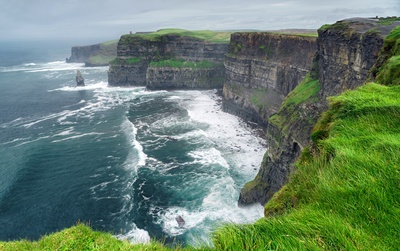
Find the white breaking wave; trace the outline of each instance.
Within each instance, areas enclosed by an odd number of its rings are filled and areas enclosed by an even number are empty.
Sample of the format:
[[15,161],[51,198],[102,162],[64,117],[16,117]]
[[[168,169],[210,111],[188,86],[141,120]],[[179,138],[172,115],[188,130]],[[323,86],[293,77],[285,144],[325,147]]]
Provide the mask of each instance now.
[[143,152],[143,148],[142,146],[136,139],[137,130],[135,126],[126,118],[121,126],[123,131],[127,136],[128,140],[129,140],[132,147],[133,147],[132,151],[130,151],[126,161],[125,162],[124,166],[130,169],[135,171],[135,173],[137,172],[138,168],[146,165],[147,155]]
[[128,233],[117,235],[116,236],[118,239],[123,240],[128,240],[133,243],[149,243],[151,239],[149,233],[146,231],[142,229],[139,229],[133,222],[132,224],[131,229]]
[[208,165],[217,164],[229,170],[230,166],[226,161],[222,155],[220,151],[219,151],[215,148],[210,148],[208,149],[198,150],[190,152],[188,155],[191,157],[195,159],[194,163],[199,163],[203,165]]
[[73,91],[91,90],[95,90],[108,88],[108,83],[103,81],[98,82],[93,84],[88,84],[84,86],[65,86],[57,89],[51,90],[48,92],[59,91],[70,91],[75,92]]
[[27,72],[29,73],[42,72],[67,71],[71,71],[82,68],[85,65],[81,63],[67,63],[64,61],[52,61],[54,62],[40,63],[27,63],[19,65],[6,67],[0,67],[0,72]]
[[61,139],[57,140],[53,140],[52,143],[54,143],[70,140],[79,138],[87,136],[98,135],[102,135],[105,133],[90,132],[92,133],[87,133],[76,135]]

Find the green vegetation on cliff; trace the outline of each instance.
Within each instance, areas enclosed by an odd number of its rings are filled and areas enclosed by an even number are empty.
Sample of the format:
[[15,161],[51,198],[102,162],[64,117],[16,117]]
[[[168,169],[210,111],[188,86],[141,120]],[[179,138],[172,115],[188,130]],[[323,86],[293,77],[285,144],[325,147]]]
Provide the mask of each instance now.
[[155,41],[159,41],[165,35],[176,35],[184,37],[193,37],[202,40],[210,42],[223,43],[229,43],[230,37],[231,32],[220,32],[205,30],[192,31],[181,29],[172,28],[174,29],[162,29],[155,32],[131,34],[127,36],[138,37],[146,40]]
[[[318,93],[320,89],[319,81],[311,77],[310,74],[307,74],[303,81],[291,92],[287,95],[281,106],[279,111],[274,115],[270,117],[269,122],[273,124],[283,132],[287,132],[294,122],[300,118],[299,110],[299,106],[305,104],[312,104],[318,97]],[[311,121],[310,124],[312,125],[315,121]]]
[[398,26],[386,37],[384,45],[382,51],[381,55],[382,61],[385,61],[382,66],[374,70],[379,72],[376,75],[376,80],[387,85],[400,85],[400,26]]
[[87,59],[87,63],[90,65],[108,65],[110,61],[111,61],[116,57],[117,53],[117,46],[118,40],[111,40],[100,44],[100,50],[98,51]]
[[135,57],[131,58],[124,59],[120,58],[115,58],[111,61],[110,62],[111,65],[123,65],[125,64],[130,65],[138,63],[142,61],[142,58],[138,57]]

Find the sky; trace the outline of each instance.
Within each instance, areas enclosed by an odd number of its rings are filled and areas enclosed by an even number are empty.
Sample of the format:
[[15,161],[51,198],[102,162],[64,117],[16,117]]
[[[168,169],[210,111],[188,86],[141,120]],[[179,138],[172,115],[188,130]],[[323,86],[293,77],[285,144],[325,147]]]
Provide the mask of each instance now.
[[147,31],[153,31],[163,28],[180,28],[192,30],[240,30],[244,29],[267,30],[294,28],[316,29],[325,24],[352,17],[400,16],[400,0],[292,0],[286,1],[268,0],[139,0],[21,0],[0,0],[0,40],[31,40],[64,39],[100,40],[117,39],[122,35],[130,32]]

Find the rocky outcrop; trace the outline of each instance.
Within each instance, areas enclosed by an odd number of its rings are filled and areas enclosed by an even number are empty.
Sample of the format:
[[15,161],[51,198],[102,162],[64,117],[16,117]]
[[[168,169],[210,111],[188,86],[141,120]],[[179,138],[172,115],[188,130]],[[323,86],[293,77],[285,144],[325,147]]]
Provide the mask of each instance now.
[[316,37],[308,36],[290,35],[267,33],[236,33],[231,36],[231,41],[225,62],[226,76],[223,92],[224,93],[223,106],[224,110],[239,116],[246,120],[266,125],[269,117],[273,114],[277,112],[286,95],[298,85],[312,66],[312,60],[316,50]]
[[[108,75],[108,81],[110,86],[146,86],[151,89],[197,89],[222,88],[224,79],[224,74],[223,63],[228,45],[228,43],[212,42],[193,37],[176,34],[150,35],[142,34],[128,34],[121,37],[118,43],[117,53],[118,57],[111,63]],[[205,62],[209,63],[205,67],[200,64]]]
[[84,79],[80,71],[81,70],[77,70],[76,79],[77,86],[85,86],[84,81]]
[[[326,97],[339,94],[345,90],[355,88],[363,84],[368,78],[370,69],[376,61],[384,41],[384,38],[396,24],[389,26],[383,26],[375,19],[350,19],[341,21],[335,24],[321,27],[318,32],[317,49],[312,69],[300,85],[287,96],[276,113],[271,116],[267,117],[270,113],[265,117],[267,126],[266,135],[269,147],[259,171],[255,179],[245,185],[240,194],[239,204],[249,204],[257,202],[264,204],[287,182],[289,175],[294,169],[294,163],[303,149],[310,144],[312,130],[317,118],[327,107]],[[320,136],[316,130],[313,135],[316,139]]]

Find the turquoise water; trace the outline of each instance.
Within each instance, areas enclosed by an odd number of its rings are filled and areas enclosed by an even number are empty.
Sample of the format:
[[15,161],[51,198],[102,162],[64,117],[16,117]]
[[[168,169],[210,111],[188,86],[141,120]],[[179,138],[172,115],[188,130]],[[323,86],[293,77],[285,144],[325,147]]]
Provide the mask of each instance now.
[[[263,209],[260,205],[240,209],[237,204],[240,188],[255,176],[265,150],[264,142],[256,136],[255,131],[237,118],[221,111],[220,98],[215,91],[148,91],[143,87],[127,88],[107,87],[107,67],[84,68],[82,64],[67,64],[63,60],[69,54],[69,48],[62,47],[50,50],[43,45],[34,49],[15,46],[8,48],[3,43],[1,51],[0,76],[0,240],[11,240],[23,238],[36,239],[42,235],[69,227],[79,222],[86,222],[96,229],[114,233],[117,238],[128,239],[133,242],[147,242],[150,238],[194,244],[209,242],[210,232],[222,223],[231,222],[243,223],[252,222],[262,217]],[[79,68],[85,79],[86,87],[75,87],[75,72]],[[179,227],[175,219],[179,215],[185,220],[185,226]]]

